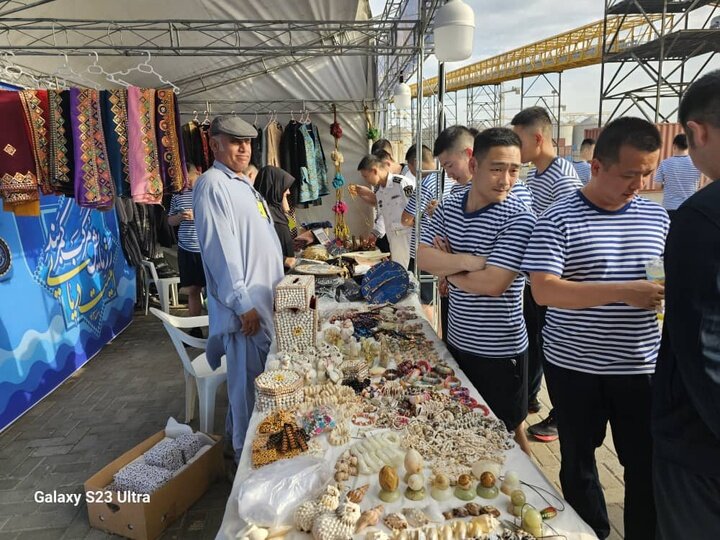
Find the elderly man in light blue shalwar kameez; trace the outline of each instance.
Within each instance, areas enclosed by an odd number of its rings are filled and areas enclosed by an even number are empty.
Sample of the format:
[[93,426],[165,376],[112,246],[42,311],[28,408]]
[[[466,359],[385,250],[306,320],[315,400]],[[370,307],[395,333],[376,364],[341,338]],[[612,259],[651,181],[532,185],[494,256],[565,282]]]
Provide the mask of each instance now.
[[254,403],[254,380],[263,370],[273,335],[273,302],[274,288],[283,276],[283,261],[281,248],[266,204],[243,173],[249,162],[251,154],[250,139],[256,136],[256,130],[239,117],[215,117],[210,127],[210,146],[215,156],[214,165],[199,178],[194,187],[194,216],[207,282],[209,324],[208,361],[216,364],[222,354],[226,355],[229,405],[227,430],[231,433],[236,462],[239,461]]

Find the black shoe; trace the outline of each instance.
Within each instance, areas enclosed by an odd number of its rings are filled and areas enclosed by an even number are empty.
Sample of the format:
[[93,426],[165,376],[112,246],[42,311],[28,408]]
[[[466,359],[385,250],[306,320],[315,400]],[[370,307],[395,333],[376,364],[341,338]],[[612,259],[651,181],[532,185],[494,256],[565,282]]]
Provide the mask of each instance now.
[[530,414],[534,414],[539,413],[542,409],[543,406],[537,397],[534,398],[529,400],[528,407],[528,413]]
[[554,414],[554,410],[551,410],[547,417],[540,422],[529,427],[527,431],[534,439],[543,442],[551,442],[557,440],[558,438],[557,422]]

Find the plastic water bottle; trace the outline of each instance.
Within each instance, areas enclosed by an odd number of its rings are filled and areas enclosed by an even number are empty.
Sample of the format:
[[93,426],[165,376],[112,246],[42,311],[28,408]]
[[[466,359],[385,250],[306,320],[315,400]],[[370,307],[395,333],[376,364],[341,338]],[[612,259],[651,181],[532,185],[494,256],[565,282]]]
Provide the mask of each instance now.
[[[662,257],[658,257],[648,261],[645,266],[646,272],[646,280],[665,286],[665,278],[664,261]],[[658,319],[662,321],[664,318],[664,299],[661,305],[658,309]]]

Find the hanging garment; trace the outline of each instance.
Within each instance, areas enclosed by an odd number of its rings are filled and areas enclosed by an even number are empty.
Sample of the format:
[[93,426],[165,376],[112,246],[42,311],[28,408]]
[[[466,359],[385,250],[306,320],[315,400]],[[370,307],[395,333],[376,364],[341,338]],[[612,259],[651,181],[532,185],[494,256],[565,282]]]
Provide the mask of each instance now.
[[181,138],[179,127],[179,115],[177,111],[177,104],[174,91],[162,89],[155,92],[156,115],[155,120],[158,151],[161,172],[165,192],[179,193],[187,186],[187,175],[182,153]]
[[70,90],[48,90],[50,128],[49,181],[55,194],[74,197],[74,149],[70,116]]
[[214,156],[212,151],[210,147],[209,123],[204,123],[199,125],[199,132],[201,137],[203,152],[204,167],[203,170],[204,171],[208,170],[213,165],[214,161]]
[[204,156],[202,139],[199,128],[198,123],[194,121],[191,121],[182,126],[182,137],[186,160],[186,163],[195,167],[198,171],[203,172],[206,170]]
[[3,209],[22,216],[39,216],[39,201],[37,167],[31,143],[30,129],[28,124],[19,92],[15,91],[0,91],[0,116],[3,120],[3,128],[0,132],[0,197],[3,201]]
[[265,134],[267,141],[267,165],[271,166],[282,167],[280,157],[280,149],[281,139],[283,135],[282,126],[277,122],[272,122],[265,128]]
[[150,204],[161,204],[163,188],[156,141],[155,118],[155,90],[129,86],[128,91],[128,124],[130,179],[132,197],[135,202]]
[[20,94],[28,123],[38,176],[38,183],[42,194],[52,194],[53,190],[49,178],[49,117],[48,90],[22,90]]
[[130,184],[128,146],[128,128],[127,89],[114,89],[100,91],[103,126],[108,154],[108,159],[115,187],[115,191],[118,196],[130,197]]
[[264,166],[262,154],[263,152],[263,131],[255,125],[252,126],[256,130],[257,134],[256,138],[251,139],[251,158],[250,163],[252,164],[259,170]]
[[318,175],[316,153],[314,141],[309,132],[307,125],[302,124],[299,129],[304,144],[305,166],[301,168],[301,181],[300,196],[299,203],[304,204],[311,203],[319,199],[319,192]]
[[71,121],[74,150],[74,177],[75,197],[78,204],[83,207],[107,210],[113,207],[114,187],[107,155],[101,117],[99,91],[92,89],[70,88]]
[[301,125],[292,119],[287,125],[282,135],[280,146],[280,157],[281,167],[298,180],[293,185],[291,192],[291,206],[295,207],[300,206],[302,181],[302,170],[306,165],[306,156],[304,148],[304,140],[299,130]]
[[328,195],[330,191],[328,184],[327,164],[318,129],[315,125],[311,123],[307,127],[315,146],[315,154],[316,168],[318,176],[319,195],[322,197]]
[[115,201],[115,206],[118,218],[121,245],[126,261],[130,266],[139,267],[143,259],[139,241],[139,236],[137,224],[134,220],[135,211],[134,204],[131,199],[117,197]]

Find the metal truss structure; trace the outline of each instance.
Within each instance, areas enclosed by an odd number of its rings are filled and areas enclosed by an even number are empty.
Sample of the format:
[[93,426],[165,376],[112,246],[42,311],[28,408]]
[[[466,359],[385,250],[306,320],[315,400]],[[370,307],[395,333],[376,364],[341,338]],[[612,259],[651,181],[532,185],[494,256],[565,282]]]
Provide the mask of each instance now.
[[0,17],[4,17],[13,14],[45,4],[51,3],[56,0],[32,0],[28,1],[18,0],[0,0]]
[[[601,87],[599,118],[608,120],[628,114],[638,114],[653,122],[669,122],[674,120],[681,99],[685,90],[703,71],[720,49],[720,29],[710,29],[710,22],[718,12],[719,2],[712,0],[605,0],[605,24],[618,18],[643,18],[645,22],[643,34],[639,36],[629,36],[613,31],[605,32],[602,47],[602,60]],[[692,27],[690,19],[694,11],[706,6],[710,8],[708,17],[702,17],[699,26]]]
[[[457,100],[464,103],[466,124],[479,129],[503,123],[503,91],[498,85],[511,80],[521,79],[521,99],[523,106],[542,105],[548,109],[559,130],[562,109],[561,94],[561,73],[568,69],[600,64],[603,58],[603,44],[609,36],[616,35],[620,37],[610,46],[613,53],[620,53],[637,44],[644,44],[652,40],[652,26],[663,19],[663,14],[635,15],[625,16],[611,16],[601,20],[472,64],[450,72],[446,76],[446,91],[462,94]],[[439,83],[437,76],[423,81],[423,99],[438,95]],[[413,96],[417,97],[417,85],[412,85]]]

